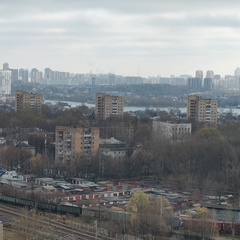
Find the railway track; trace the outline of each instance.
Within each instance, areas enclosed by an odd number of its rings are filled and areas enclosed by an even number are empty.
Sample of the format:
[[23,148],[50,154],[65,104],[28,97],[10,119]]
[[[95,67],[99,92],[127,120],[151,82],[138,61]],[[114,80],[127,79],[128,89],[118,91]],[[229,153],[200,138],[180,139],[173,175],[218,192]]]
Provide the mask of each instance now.
[[[46,218],[42,219],[44,218],[38,219],[32,219],[33,221],[37,221],[39,225],[45,226],[47,231],[43,233],[46,237],[46,239],[70,240],[103,240],[112,240],[114,239],[106,236],[100,235],[98,234],[96,237],[96,233],[94,233],[84,230],[75,228],[67,225],[58,221],[44,217]],[[23,208],[9,205],[0,203],[0,216],[2,216],[7,218],[8,219],[12,219],[12,221],[17,221],[22,218],[24,217],[23,212]],[[6,222],[3,221],[3,225],[6,225]],[[31,217],[27,217],[30,218],[31,221]],[[1,221],[1,217],[0,218]]]

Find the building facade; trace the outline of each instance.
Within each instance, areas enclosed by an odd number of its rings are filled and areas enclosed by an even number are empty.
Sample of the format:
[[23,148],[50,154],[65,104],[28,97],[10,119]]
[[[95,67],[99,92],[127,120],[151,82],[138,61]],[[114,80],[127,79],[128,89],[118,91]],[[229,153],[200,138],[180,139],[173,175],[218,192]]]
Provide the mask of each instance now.
[[23,110],[28,111],[32,111],[41,112],[42,103],[43,101],[43,97],[41,94],[31,93],[26,92],[17,90],[15,93],[15,111],[19,111]]
[[167,122],[163,122],[156,120],[154,120],[153,123],[153,131],[156,136],[160,136],[161,137],[169,139],[167,140],[175,141],[185,139],[183,138],[190,134],[192,130],[191,123],[181,123]]
[[112,96],[102,93],[96,93],[95,108],[95,115],[98,120],[104,120],[112,116],[122,116],[124,111],[124,98],[121,96]]
[[217,100],[209,99],[204,99],[201,97],[192,95],[187,97],[187,116],[188,120],[193,120],[197,122],[200,122],[212,125],[216,125],[217,124],[218,114],[218,105]]
[[57,126],[55,133],[55,161],[59,161],[64,162],[71,161],[80,158],[90,159],[98,155],[99,147],[99,128],[73,127],[69,127]]

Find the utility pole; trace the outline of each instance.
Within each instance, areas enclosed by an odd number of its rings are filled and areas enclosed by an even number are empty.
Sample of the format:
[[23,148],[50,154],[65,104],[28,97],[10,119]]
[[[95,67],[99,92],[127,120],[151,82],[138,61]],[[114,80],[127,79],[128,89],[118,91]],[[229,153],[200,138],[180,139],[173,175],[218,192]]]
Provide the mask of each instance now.
[[[98,225],[97,221],[99,220],[95,220],[95,240],[97,240],[98,230]],[[0,238],[0,240],[1,240],[1,239]]]
[[0,240],[3,240],[3,225],[1,221],[0,222]]
[[46,162],[47,160],[47,167],[46,165],[47,169],[47,176],[49,176],[49,161],[47,151],[47,133],[44,133],[44,157]]

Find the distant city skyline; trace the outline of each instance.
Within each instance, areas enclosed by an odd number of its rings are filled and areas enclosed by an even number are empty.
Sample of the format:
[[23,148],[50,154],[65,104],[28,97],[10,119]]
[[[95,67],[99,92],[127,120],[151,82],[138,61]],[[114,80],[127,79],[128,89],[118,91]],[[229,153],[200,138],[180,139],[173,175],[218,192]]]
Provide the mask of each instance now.
[[26,68],[30,70],[35,67],[42,71],[47,67],[57,71],[62,71],[74,73],[112,73],[125,76],[157,76],[168,77],[172,75],[178,76],[184,74],[195,75],[195,70],[203,70],[204,74],[209,70],[213,70],[215,74],[226,75],[233,75],[236,68],[240,66],[240,34],[239,30],[240,22],[240,1],[234,0],[227,1],[223,0],[200,1],[184,0],[180,1],[174,0],[165,1],[161,0],[151,0],[147,1],[141,0],[123,1],[107,0],[71,0],[70,3],[64,0],[55,1],[43,0],[24,0],[20,1],[14,0],[7,1],[3,0],[0,4],[1,15],[0,20],[0,63],[8,62],[11,68]]
[[[236,67],[232,72],[231,74],[225,74],[221,75],[213,70],[211,69],[205,70],[199,69],[193,70],[193,74],[187,73],[186,72],[178,75],[172,74],[168,75],[170,76],[152,75],[146,76],[146,77],[139,75],[139,77],[147,78],[150,77],[157,77],[170,78],[174,76],[175,77],[188,76],[203,78],[204,77],[209,77],[209,73],[212,73],[212,77],[215,75],[219,75],[223,78],[228,75],[233,76],[235,75],[240,76],[240,67]],[[54,72],[74,74],[90,74],[95,75],[108,74],[112,74],[111,72],[101,73],[91,71],[89,72],[72,72],[66,71],[63,69],[50,69],[52,68],[45,67],[42,69],[41,69],[36,66],[32,67],[34,68],[30,68],[23,66],[20,67],[22,68],[16,67],[12,67],[8,62],[4,62],[0,68],[0,70],[5,70],[7,65],[7,69],[12,69],[12,70],[16,69],[19,70],[19,73],[24,70],[29,72],[29,74],[32,72],[39,71],[42,75],[43,78],[45,74],[44,74],[46,69],[50,70]],[[126,75],[119,73],[120,74],[115,74],[117,75],[126,77],[128,76],[137,77],[137,75]],[[202,72],[202,76],[200,77],[198,76],[199,72]]]

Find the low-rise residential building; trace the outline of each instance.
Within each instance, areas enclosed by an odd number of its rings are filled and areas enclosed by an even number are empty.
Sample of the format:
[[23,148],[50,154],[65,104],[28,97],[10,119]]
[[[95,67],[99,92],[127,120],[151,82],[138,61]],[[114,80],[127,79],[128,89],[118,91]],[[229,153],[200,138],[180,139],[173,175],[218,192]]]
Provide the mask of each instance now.
[[128,149],[126,144],[125,143],[118,140],[112,137],[113,138],[107,139],[100,139],[99,146],[100,144],[100,149],[99,147],[100,153],[101,155],[106,157],[117,158],[123,158],[127,156]]
[[153,134],[154,132],[155,136],[159,136],[174,141],[183,139],[187,135],[191,134],[191,123],[181,123],[167,122],[163,122],[155,120],[153,122]]

